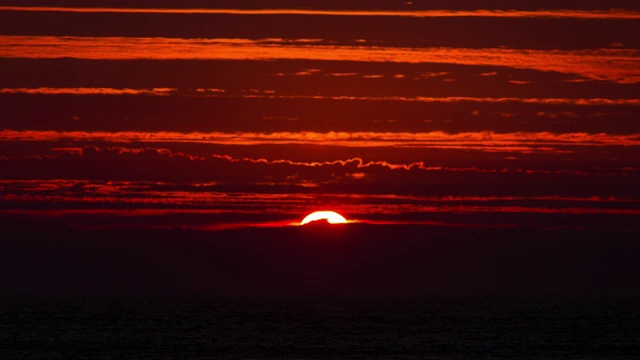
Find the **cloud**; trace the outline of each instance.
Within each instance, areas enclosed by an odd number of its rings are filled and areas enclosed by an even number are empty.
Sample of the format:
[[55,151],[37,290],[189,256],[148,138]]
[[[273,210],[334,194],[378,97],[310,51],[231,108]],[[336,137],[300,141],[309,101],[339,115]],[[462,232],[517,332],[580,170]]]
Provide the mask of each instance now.
[[[255,191],[256,187],[281,189],[291,192],[317,191],[367,193],[429,193],[438,188],[482,194],[499,194],[502,187],[513,195],[542,191],[543,195],[549,192],[548,184],[551,180],[556,187],[571,186],[569,194],[586,191],[591,192],[600,187],[599,182],[606,180],[608,184],[615,183],[616,187],[606,191],[628,191],[627,187],[635,183],[638,173],[637,169],[592,168],[582,165],[579,169],[565,168],[550,168],[539,164],[534,167],[524,168],[517,165],[510,167],[489,167],[491,163],[474,166],[449,166],[421,161],[403,163],[380,160],[365,160],[358,157],[328,161],[300,161],[232,156],[223,154],[200,156],[159,148],[141,148],[84,146],[82,150],[62,151],[54,155],[2,156],[0,161],[5,179],[71,179],[82,180],[166,182],[192,184],[203,183],[209,186],[230,186],[238,191]],[[528,185],[524,189],[520,183],[527,181]],[[592,197],[601,193],[589,193]]]
[[[46,87],[28,88],[20,87],[22,88],[0,88],[0,94],[21,94],[58,95],[62,94],[67,95],[123,95],[168,96],[178,91],[174,88],[158,88],[142,89],[120,88],[90,87],[75,87],[71,88],[67,87],[63,88]],[[197,89],[195,93],[202,93],[206,94],[211,93],[217,93],[209,89]]]
[[41,58],[69,58],[122,60],[127,59],[152,59],[159,60],[182,59],[266,60],[283,59],[301,59],[312,60],[413,63],[445,63],[462,65],[507,67],[578,75],[584,78],[626,84],[640,83],[640,54],[639,50],[620,49],[542,50],[487,48],[480,49],[439,47],[433,48],[415,48],[359,46],[293,45],[286,41],[282,42],[244,39],[192,39],[125,37],[100,37],[0,36],[0,42],[5,45],[0,50],[0,57]]
[[357,10],[331,10],[309,9],[219,9],[197,8],[146,8],[84,7],[21,6],[0,6],[0,11],[27,11],[52,12],[101,13],[125,13],[148,14],[226,14],[249,15],[303,15],[326,16],[352,16],[417,17],[483,17],[506,18],[565,18],[588,19],[640,19],[640,11],[628,9],[588,10],[535,10],[531,11],[519,10],[493,10],[489,9],[467,10],[418,10],[410,11],[398,10],[394,11],[374,10],[361,11]]
[[[264,99],[299,99],[332,100],[375,101],[432,103],[487,103],[491,104],[506,103],[538,104],[549,105],[607,106],[640,106],[640,99],[636,98],[551,98],[503,97],[481,97],[459,96],[432,97],[424,96],[355,96],[323,95],[281,95],[272,90],[247,89],[250,94],[236,95],[230,95],[225,89],[211,88],[180,89],[176,88],[119,88],[97,87],[19,87],[15,88],[0,88],[0,94],[27,94],[58,95],[115,95],[174,96],[197,97]],[[328,76],[339,76],[354,75],[358,73],[348,73],[343,74],[328,74]],[[384,75],[366,75],[362,78],[378,78]]]
[[563,215],[562,222],[571,222],[571,217],[600,215],[602,224],[611,216],[632,217],[640,214],[639,200],[634,198],[545,196],[449,196],[355,193],[328,193],[320,194],[297,192],[283,194],[264,192],[227,192],[224,184],[210,183],[181,184],[168,182],[58,179],[32,179],[28,180],[0,180],[0,187],[4,189],[0,196],[3,206],[0,210],[0,217],[17,216],[24,218],[61,218],[68,224],[76,224],[81,227],[92,226],[113,228],[134,224],[138,227],[186,227],[209,230],[242,227],[261,227],[286,226],[296,222],[312,208],[327,207],[338,211],[361,223],[380,224],[429,224],[441,226],[484,228],[518,226],[535,216],[542,223],[559,227],[557,215]]
[[456,103],[460,102],[485,103],[516,103],[529,104],[562,105],[597,106],[640,106],[640,99],[586,98],[537,98],[515,97],[471,97],[463,96],[435,97],[417,96],[413,97],[397,96],[386,96],[382,97],[370,96],[334,96],[312,95],[245,95],[244,98],[261,98],[284,99],[317,99],[367,101],[387,101],[410,102],[437,103]]
[[24,131],[2,130],[0,134],[0,140],[9,141],[52,141],[64,139],[78,141],[105,141],[114,143],[135,142],[201,143],[239,145],[280,144],[307,144],[331,146],[364,147],[392,147],[461,148],[490,151],[519,152],[549,151],[557,152],[561,146],[591,147],[610,146],[624,146],[633,147],[640,146],[640,134],[621,135],[602,133],[583,133],[522,132],[500,133],[489,131],[450,133],[440,131],[424,132],[328,132],[324,133],[308,131],[259,133],[255,132],[236,132],[232,133],[218,132],[203,133],[199,132],[186,133],[176,132],[118,132],[50,131],[42,131],[28,130]]

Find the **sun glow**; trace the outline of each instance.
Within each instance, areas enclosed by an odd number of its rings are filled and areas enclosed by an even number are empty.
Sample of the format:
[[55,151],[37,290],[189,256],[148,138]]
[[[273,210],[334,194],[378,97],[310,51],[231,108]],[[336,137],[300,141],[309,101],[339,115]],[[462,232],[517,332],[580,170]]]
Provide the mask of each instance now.
[[302,220],[300,224],[303,225],[316,221],[321,220],[326,220],[327,223],[332,224],[338,224],[347,223],[347,220],[341,215],[333,211],[317,211],[308,215]]

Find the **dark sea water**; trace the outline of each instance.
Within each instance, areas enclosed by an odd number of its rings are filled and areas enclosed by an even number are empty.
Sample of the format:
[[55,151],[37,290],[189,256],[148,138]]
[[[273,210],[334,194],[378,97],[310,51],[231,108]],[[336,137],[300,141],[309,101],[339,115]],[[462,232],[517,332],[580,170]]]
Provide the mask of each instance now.
[[456,297],[404,300],[251,299],[186,298],[99,297],[85,298],[3,297],[0,313],[0,359],[399,359],[493,359],[497,358],[540,359],[560,358],[575,359],[631,359],[640,357],[640,301],[636,297],[551,298]]

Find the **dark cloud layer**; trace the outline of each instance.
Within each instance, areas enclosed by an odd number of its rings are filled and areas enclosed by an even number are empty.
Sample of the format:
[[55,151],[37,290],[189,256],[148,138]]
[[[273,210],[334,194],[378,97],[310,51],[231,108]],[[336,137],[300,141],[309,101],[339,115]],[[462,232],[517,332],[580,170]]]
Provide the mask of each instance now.
[[547,104],[542,103],[524,104],[515,100],[493,103],[490,99],[475,101],[418,101],[407,101],[400,99],[356,99],[272,98],[268,96],[264,98],[177,96],[117,95],[41,95],[7,94],[0,96],[4,114],[0,124],[4,129],[21,130],[102,131],[152,131],[156,130],[184,132],[267,132],[305,131],[328,132],[332,131],[407,132],[443,131],[449,133],[488,131],[506,133],[515,132],[596,133],[635,134],[640,133],[640,126],[635,119],[640,112],[640,106],[621,104],[597,105]]
[[637,169],[620,170],[614,175],[612,170],[602,172],[597,168],[590,170],[579,169],[574,170],[539,168],[485,168],[474,166],[463,168],[432,166],[428,164],[394,164],[381,161],[368,161],[357,158],[318,163],[293,162],[288,160],[235,159],[226,155],[196,156],[159,149],[97,148],[89,146],[82,148],[80,152],[63,152],[57,155],[2,158],[4,164],[3,177],[13,179],[75,179],[135,181],[198,182],[218,182],[226,184],[247,185],[267,184],[280,185],[285,184],[329,188],[336,187],[347,193],[391,193],[509,195],[537,195],[632,196],[637,180]]

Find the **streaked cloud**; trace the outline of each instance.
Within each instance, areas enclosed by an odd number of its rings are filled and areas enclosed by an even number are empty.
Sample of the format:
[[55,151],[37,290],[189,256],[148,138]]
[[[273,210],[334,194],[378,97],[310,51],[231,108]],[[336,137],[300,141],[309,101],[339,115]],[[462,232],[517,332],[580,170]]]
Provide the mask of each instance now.
[[456,133],[447,133],[439,131],[429,132],[333,132],[323,133],[307,131],[297,132],[281,132],[265,133],[243,132],[226,133],[222,132],[203,133],[155,132],[112,132],[54,131],[25,131],[4,130],[0,132],[0,140],[27,141],[37,140],[42,141],[64,140],[89,141],[105,141],[114,143],[129,142],[183,142],[242,145],[275,144],[307,144],[358,147],[389,147],[387,146],[462,148],[493,151],[557,151],[556,146],[640,146],[640,134],[622,135],[600,133],[596,134],[584,133],[565,133],[559,134],[548,132],[531,132],[497,133],[489,131]]
[[[438,97],[417,96],[413,97],[401,96],[343,96],[321,95],[287,95],[279,94],[274,90],[246,89],[247,94],[239,95],[231,95],[225,89],[213,88],[180,89],[176,88],[119,88],[97,87],[20,87],[18,88],[0,88],[0,94],[85,95],[130,95],[163,96],[175,95],[180,96],[237,98],[294,99],[339,100],[378,101],[419,102],[430,103],[452,103],[461,102],[484,103],[512,103],[558,105],[601,106],[640,106],[640,98],[615,99],[603,98],[537,98],[515,97],[478,97],[460,96]],[[350,76],[356,74],[350,73],[343,74],[327,74],[331,76]]]
[[[60,199],[68,202],[77,201],[77,194],[91,195],[86,200],[92,202],[98,202],[119,197],[121,201],[130,201],[163,204],[168,199],[174,199],[174,204],[192,205],[203,204],[207,205],[213,202],[224,204],[250,204],[261,206],[271,203],[277,204],[296,205],[304,204],[315,199],[315,194],[296,193],[292,194],[241,192],[219,192],[215,191],[218,184],[214,182],[206,183],[176,184],[168,182],[130,181],[120,181],[104,180],[100,181],[65,179],[0,179],[0,189],[11,190],[11,194],[6,193],[1,195],[6,199],[37,200],[43,196],[55,197],[62,195],[51,191],[61,191],[67,195],[74,195]],[[511,205],[520,202],[536,206],[547,204],[565,204],[561,207],[577,207],[587,204],[599,204],[603,206],[611,206],[617,204],[627,204],[635,206],[640,204],[640,199],[635,198],[603,197],[599,196],[579,197],[554,195],[538,196],[498,196],[458,195],[428,196],[393,194],[324,194],[329,201],[348,199],[353,204],[372,203],[390,206],[409,204],[485,204],[495,203]]]
[[318,191],[337,185],[342,189],[346,187],[355,193],[388,193],[390,189],[396,194],[411,194],[432,193],[428,188],[445,183],[475,185],[495,191],[497,186],[517,186],[526,178],[529,184],[526,188],[511,189],[513,194],[535,194],[541,187],[546,189],[548,179],[581,185],[581,195],[586,191],[593,197],[593,189],[585,184],[596,184],[603,178],[616,180],[617,186],[609,196],[615,195],[615,191],[624,191],[637,181],[638,169],[628,168],[623,169],[595,167],[584,164],[579,168],[560,168],[534,162],[525,167],[520,164],[506,166],[476,162],[463,166],[440,165],[439,161],[398,162],[355,157],[335,160],[317,161],[291,160],[283,158],[236,157],[224,154],[196,155],[164,148],[111,146],[107,147],[84,146],[81,152],[73,151],[53,154],[11,156],[0,156],[0,161],[5,169],[4,176],[9,179],[36,178],[90,180],[100,180],[106,173],[112,181],[122,181],[173,182],[179,184],[205,182],[210,187],[234,184],[239,192],[262,187],[262,193],[266,188],[285,189],[289,192],[303,192],[303,188]]
[[[177,89],[171,88],[132,89],[128,88],[117,89],[115,88],[88,88],[84,87],[68,88],[37,87],[39,88],[0,88],[0,94],[45,94],[54,95],[58,94],[73,95],[142,95],[167,96],[177,91]],[[210,91],[205,91],[205,89],[197,89],[202,91],[197,93],[210,93]]]
[[122,37],[66,37],[44,36],[0,36],[0,42],[4,44],[0,51],[0,57],[33,58],[64,58],[125,60],[123,59],[152,59],[159,60],[182,59],[270,60],[277,59],[298,59],[332,61],[390,62],[407,63],[443,63],[480,66],[504,66],[514,68],[579,75],[584,78],[622,83],[640,83],[640,51],[627,49],[542,50],[487,48],[480,49],[458,48],[410,48],[362,46],[292,45],[290,41],[278,42],[274,39],[263,40],[233,39],[189,39]]
[[[7,190],[0,194],[4,206],[0,215],[40,218],[62,218],[71,223],[86,224],[86,217],[101,217],[105,226],[116,226],[134,220],[139,225],[154,227],[188,227],[208,230],[237,227],[286,226],[296,224],[310,208],[329,204],[355,221],[374,224],[395,223],[399,224],[426,223],[437,225],[474,227],[509,226],[508,222],[490,217],[509,213],[513,225],[529,220],[532,213],[548,217],[541,220],[553,226],[557,215],[563,215],[562,221],[571,221],[569,217],[591,215],[616,216],[636,216],[640,214],[637,199],[592,196],[588,197],[542,196],[426,196],[387,194],[359,194],[347,193],[325,194],[321,200],[314,194],[297,193],[279,194],[217,191],[216,184],[199,184],[179,185],[163,182],[131,181],[52,180],[33,179],[29,180],[0,180],[0,188]],[[469,217],[490,216],[477,222],[464,221]],[[45,211],[38,206],[44,201],[49,205]],[[523,214],[524,218],[513,218],[517,214]]]
[[243,95],[244,98],[261,98],[284,99],[320,99],[343,100],[395,101],[408,102],[441,103],[469,102],[486,103],[514,103],[535,104],[558,105],[610,106],[616,106],[620,105],[635,106],[640,106],[640,99],[619,99],[597,98],[547,98],[491,97],[469,97],[463,96],[441,97],[435,97],[417,96],[413,97],[397,96],[386,96],[382,97],[370,96],[337,96],[315,95]]
[[[319,162],[306,162],[287,160],[282,159],[278,160],[269,160],[262,158],[234,158],[230,156],[214,154],[213,157],[217,159],[223,159],[232,162],[241,162],[257,164],[276,165],[282,164],[300,167],[330,167],[339,166],[361,170],[369,168],[384,168],[390,170],[403,170],[408,171],[415,170],[434,171],[488,173],[499,174],[513,173],[528,174],[543,174],[550,175],[555,174],[590,175],[589,171],[551,170],[515,169],[484,169],[473,166],[464,168],[458,167],[428,166],[423,161],[408,163],[393,163],[385,161],[365,161],[361,158],[353,158],[345,160],[339,160]],[[362,173],[354,179],[362,179],[366,177],[366,173]],[[354,178],[350,173],[347,177]]]
[[392,11],[376,10],[363,11],[353,10],[288,9],[218,9],[196,8],[142,8],[74,7],[19,6],[0,6],[0,11],[27,11],[52,12],[101,13],[129,13],[152,14],[226,14],[249,15],[302,15],[325,16],[383,16],[406,17],[487,17],[512,18],[566,18],[589,19],[640,19],[640,11],[623,9],[597,10],[537,10],[533,11],[515,10],[424,10],[405,11],[401,10]]

